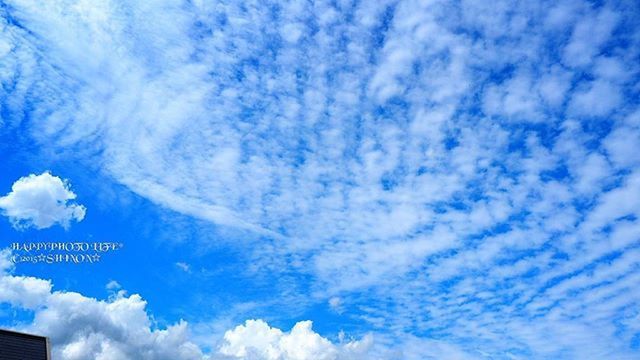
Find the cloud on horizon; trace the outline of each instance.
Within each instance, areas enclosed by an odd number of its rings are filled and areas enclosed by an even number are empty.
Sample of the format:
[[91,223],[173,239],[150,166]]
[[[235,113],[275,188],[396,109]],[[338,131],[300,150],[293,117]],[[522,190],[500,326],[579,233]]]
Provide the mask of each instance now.
[[361,341],[348,341],[335,345],[312,330],[310,321],[298,322],[287,334],[261,320],[247,320],[246,323],[226,332],[218,347],[210,354],[204,354],[198,345],[191,341],[187,323],[182,320],[161,330],[146,309],[147,303],[137,294],[127,296],[126,291],[117,289],[119,285],[111,286],[112,282],[107,287],[118,291],[105,300],[94,299],[75,292],[54,291],[51,281],[34,277],[12,275],[11,253],[4,249],[0,254],[0,303],[8,303],[15,309],[26,310],[33,313],[33,322],[19,325],[19,329],[49,336],[52,342],[54,358],[68,360],[125,360],[129,359],[168,360],[242,359],[253,360],[330,360],[367,358],[372,340],[369,336]]

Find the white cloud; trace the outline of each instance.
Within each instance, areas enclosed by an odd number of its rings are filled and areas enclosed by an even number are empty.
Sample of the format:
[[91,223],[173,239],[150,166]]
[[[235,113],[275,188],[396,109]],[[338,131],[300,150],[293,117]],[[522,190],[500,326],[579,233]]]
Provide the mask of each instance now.
[[185,272],[191,272],[190,265],[184,262],[176,262],[175,265],[180,269]]
[[113,280],[112,280],[108,282],[105,287],[108,290],[118,290],[122,288],[122,287],[117,281]]
[[9,218],[13,226],[19,229],[31,227],[42,229],[58,224],[66,228],[74,221],[82,221],[86,212],[86,207],[71,202],[76,198],[76,194],[71,191],[68,182],[46,172],[39,175],[32,174],[17,180],[12,186],[12,191],[5,196],[0,197],[0,208],[3,214]]
[[629,167],[640,163],[640,159],[636,156],[630,156],[636,149],[640,148],[640,132],[630,127],[622,126],[612,131],[604,140],[604,146],[611,161],[618,167]]
[[40,307],[44,302],[50,293],[52,286],[50,282],[46,280],[38,279],[33,277],[17,276],[9,276],[7,272],[12,271],[14,266],[11,260],[11,252],[7,249],[0,251],[0,302],[4,303],[8,303],[14,306],[29,309],[35,309]]
[[[7,303],[17,309],[21,308],[34,311],[33,323],[23,326],[22,330],[43,334],[50,337],[53,344],[53,358],[63,360],[76,360],[163,359],[170,360],[204,359],[200,349],[188,340],[187,324],[182,321],[165,329],[155,329],[152,325],[152,320],[145,310],[146,302],[138,295],[125,296],[123,291],[106,301],[87,297],[75,292],[52,291],[52,282],[33,277],[10,275],[11,267],[6,266],[0,270],[0,303]],[[9,265],[10,251],[4,250],[0,255],[1,259]]]
[[[270,326],[262,320],[247,320],[246,323],[226,332],[219,348],[211,354],[204,354],[198,345],[190,340],[191,336],[186,322],[182,320],[164,329],[158,329],[146,309],[146,301],[136,294],[127,297],[123,289],[107,300],[99,300],[73,292],[53,291],[51,281],[33,277],[12,275],[11,252],[3,249],[0,253],[0,304],[8,304],[16,309],[26,309],[34,312],[33,323],[21,326],[22,330],[50,336],[53,346],[53,358],[63,360],[127,360],[131,359],[168,360],[242,359],[251,360],[296,360],[365,359],[373,341],[369,336],[360,341],[347,342],[335,345],[312,330],[310,321],[298,322],[288,334]],[[120,288],[118,282],[112,281],[106,287],[114,290]]]
[[608,116],[612,110],[619,106],[622,101],[622,93],[619,87],[604,80],[596,80],[574,94],[569,105],[569,110],[572,115],[583,116]]
[[599,52],[604,43],[609,39],[619,20],[619,15],[604,6],[597,14],[589,14],[578,22],[574,27],[570,41],[564,49],[563,58],[566,63],[572,66],[584,66],[590,64],[593,59]]
[[342,313],[342,299],[339,297],[333,296],[335,297],[331,297],[328,302],[329,305],[332,310],[338,313]]
[[570,73],[561,70],[556,67],[553,67],[548,74],[541,78],[539,84],[539,92],[541,96],[550,106],[555,107],[561,106],[566,97],[566,94],[571,84]]
[[365,359],[371,344],[372,338],[366,338],[357,342],[351,342],[337,346],[313,331],[311,321],[297,322],[289,333],[284,333],[278,329],[272,328],[262,320],[247,320],[244,325],[239,325],[235,329],[227,331],[224,336],[224,342],[220,348],[221,353],[235,358],[269,360],[324,360],[347,359]]
[[[499,114],[511,119],[534,122],[541,121],[541,116],[540,109],[541,103],[539,97],[536,96],[530,76],[526,74],[519,74],[499,86],[493,86],[489,87],[485,94],[483,105],[483,109],[487,114],[492,115]],[[554,90],[560,90],[560,84],[556,83],[549,83],[547,86],[555,87]],[[560,92],[559,96],[563,96]]]
[[[275,12],[262,3],[213,5],[201,1],[184,6],[161,0],[152,7],[143,2],[103,2],[101,6],[69,6],[63,1],[8,0],[8,10],[21,26],[5,25],[10,51],[0,63],[8,114],[6,128],[25,120],[30,135],[44,148],[88,150],[97,154],[101,170],[136,193],[170,209],[218,224],[258,232],[260,241],[228,241],[250,257],[253,269],[302,273],[323,305],[336,294],[345,297],[344,313],[374,329],[398,334],[428,330],[443,341],[422,352],[422,341],[394,358],[465,356],[480,348],[491,356],[554,358],[631,358],[629,345],[637,332],[624,309],[637,308],[640,296],[637,276],[607,262],[638,243],[633,231],[638,224],[638,170],[639,116],[628,116],[637,109],[638,40],[637,13],[621,5],[575,0],[561,2],[465,1],[295,2]],[[283,353],[271,327],[254,325],[264,331],[254,347],[260,353],[270,346]],[[251,348],[237,341],[230,352]],[[637,273],[637,261],[624,261]],[[39,106],[22,106],[27,98]],[[448,355],[435,356],[436,347]]]

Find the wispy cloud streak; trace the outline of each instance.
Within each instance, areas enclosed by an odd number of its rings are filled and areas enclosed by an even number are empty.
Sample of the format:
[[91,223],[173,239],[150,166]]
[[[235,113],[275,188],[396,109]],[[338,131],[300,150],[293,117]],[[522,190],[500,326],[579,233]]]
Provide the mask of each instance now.
[[251,255],[259,268],[292,270],[313,277],[314,296],[325,299],[339,297],[343,311],[400,337],[406,333],[462,347],[471,354],[533,358],[633,358],[640,345],[638,319],[638,225],[640,198],[638,81],[639,5],[632,1],[588,2],[432,1],[320,2],[107,2],[7,1],[3,8],[3,39],[0,45],[4,132],[26,128],[43,146],[82,150],[82,160],[96,162],[106,174],[153,202],[191,216],[259,233]]

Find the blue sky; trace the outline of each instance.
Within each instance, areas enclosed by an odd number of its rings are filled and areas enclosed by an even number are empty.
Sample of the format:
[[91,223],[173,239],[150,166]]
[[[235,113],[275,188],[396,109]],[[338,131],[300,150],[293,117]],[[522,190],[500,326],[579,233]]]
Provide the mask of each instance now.
[[[56,359],[630,359],[640,358],[640,107],[640,5],[635,1],[302,1],[280,2],[170,1],[0,0],[0,248],[0,326],[50,335]],[[73,242],[115,242],[124,246],[91,264],[13,264],[12,242]]]

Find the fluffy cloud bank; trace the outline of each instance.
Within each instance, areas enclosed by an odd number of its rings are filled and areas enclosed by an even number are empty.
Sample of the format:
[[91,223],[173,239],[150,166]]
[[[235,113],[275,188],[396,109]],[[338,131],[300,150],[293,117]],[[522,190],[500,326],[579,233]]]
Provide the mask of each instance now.
[[234,329],[226,332],[224,336],[224,343],[219,350],[221,354],[244,359],[283,360],[325,360],[348,359],[365,359],[372,342],[371,336],[360,341],[350,342],[341,346],[337,346],[313,331],[311,321],[298,322],[289,333],[284,333],[279,329],[271,327],[262,320],[247,320],[244,325],[239,325]]
[[66,228],[74,221],[83,221],[86,211],[86,207],[70,202],[76,198],[76,194],[72,192],[67,181],[46,172],[39,175],[32,174],[17,180],[12,186],[11,192],[0,198],[0,209],[3,215],[7,216],[16,229],[34,227],[38,229],[43,229],[58,224]]
[[183,360],[226,359],[268,360],[319,360],[364,359],[371,346],[371,338],[335,345],[312,330],[310,321],[298,322],[289,333],[271,327],[262,320],[249,320],[244,324],[226,332],[217,350],[211,354],[204,354],[200,347],[190,340],[187,322],[181,321],[164,329],[157,329],[146,309],[146,302],[137,294],[128,296],[121,290],[106,300],[100,300],[72,292],[53,291],[51,281],[27,276],[11,275],[12,265],[9,259],[10,254],[7,249],[0,253],[0,304],[7,303],[13,307],[32,311],[34,315],[33,322],[20,329],[49,336],[53,345],[53,358],[62,360]]
[[188,340],[187,324],[182,321],[165,329],[154,329],[150,318],[145,309],[147,303],[138,295],[126,296],[122,291],[105,301],[87,297],[75,292],[53,291],[51,281],[32,277],[10,275],[11,265],[8,259],[10,253],[5,250],[0,255],[3,259],[0,263],[0,303],[7,303],[13,307],[32,311],[34,315],[32,323],[24,326],[22,330],[48,335],[53,343],[53,358],[63,360],[124,360],[128,359],[189,360],[202,359],[203,355],[198,347]]

